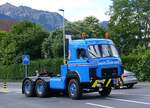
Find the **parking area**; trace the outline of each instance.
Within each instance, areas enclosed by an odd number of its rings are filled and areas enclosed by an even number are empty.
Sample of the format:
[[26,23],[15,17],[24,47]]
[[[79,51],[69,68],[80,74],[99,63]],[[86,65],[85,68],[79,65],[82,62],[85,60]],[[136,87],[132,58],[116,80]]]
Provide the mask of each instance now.
[[[33,107],[40,108],[150,108],[150,83],[139,83],[132,89],[128,89],[124,88],[120,89],[113,89],[110,96],[105,98],[98,95],[100,94],[97,93],[92,93],[84,94],[83,98],[80,100],[72,100],[68,97],[60,96],[62,95],[57,95],[52,97],[44,98],[40,98],[34,97],[28,98],[21,94],[21,84],[19,83],[8,83],[8,92],[3,92],[2,87],[0,90],[0,108],[35,108]],[[3,85],[1,82],[0,84],[1,88]]]

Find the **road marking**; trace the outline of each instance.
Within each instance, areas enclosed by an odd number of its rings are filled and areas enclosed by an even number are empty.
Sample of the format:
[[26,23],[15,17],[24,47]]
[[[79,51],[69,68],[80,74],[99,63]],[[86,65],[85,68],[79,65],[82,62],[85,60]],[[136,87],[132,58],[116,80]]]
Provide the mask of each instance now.
[[106,106],[98,104],[92,103],[84,103],[88,105],[95,106],[105,108],[113,108],[115,107]]
[[124,99],[114,98],[106,98],[108,99],[120,101],[132,103],[142,104],[146,105],[150,105],[150,103],[141,101],[128,100]]
[[140,94],[125,94],[127,95],[140,96],[146,97],[150,97],[150,95]]
[[115,94],[122,95],[130,95],[133,96],[131,95],[136,96],[141,96],[146,97],[150,97],[150,95],[142,94],[132,94],[120,93],[110,93],[113,94],[117,95]]

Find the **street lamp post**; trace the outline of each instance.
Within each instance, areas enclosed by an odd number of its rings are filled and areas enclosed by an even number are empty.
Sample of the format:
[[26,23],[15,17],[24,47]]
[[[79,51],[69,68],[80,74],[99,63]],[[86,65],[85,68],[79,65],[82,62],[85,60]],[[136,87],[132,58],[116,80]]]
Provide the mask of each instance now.
[[63,46],[64,58],[64,64],[66,64],[66,60],[65,47],[65,28],[64,21],[65,23],[64,18],[64,10],[63,9],[59,9],[59,11],[63,12]]

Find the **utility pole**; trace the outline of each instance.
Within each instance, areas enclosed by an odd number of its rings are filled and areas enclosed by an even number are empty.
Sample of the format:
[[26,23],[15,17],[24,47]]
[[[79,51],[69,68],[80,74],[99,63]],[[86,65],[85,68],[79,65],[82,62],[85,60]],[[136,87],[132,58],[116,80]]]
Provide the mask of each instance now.
[[63,14],[63,24],[62,22],[63,26],[63,46],[64,58],[64,64],[66,64],[66,58],[65,45],[65,27],[64,22],[65,24],[64,15],[64,10],[63,9],[59,9],[59,12],[60,10]]

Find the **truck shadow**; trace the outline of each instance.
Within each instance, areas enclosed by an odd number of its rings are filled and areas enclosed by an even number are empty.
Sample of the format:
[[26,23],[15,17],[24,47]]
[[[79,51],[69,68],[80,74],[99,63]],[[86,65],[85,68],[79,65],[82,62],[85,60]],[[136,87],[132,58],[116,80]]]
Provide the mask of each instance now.
[[83,100],[92,100],[101,99],[99,100],[103,99],[102,100],[107,98],[105,97],[103,97],[99,95],[95,96],[88,95],[90,96],[87,95],[85,96],[84,96],[80,99]]

